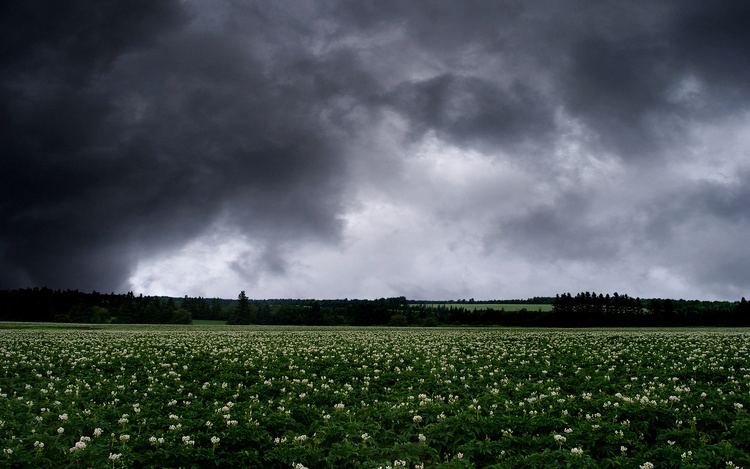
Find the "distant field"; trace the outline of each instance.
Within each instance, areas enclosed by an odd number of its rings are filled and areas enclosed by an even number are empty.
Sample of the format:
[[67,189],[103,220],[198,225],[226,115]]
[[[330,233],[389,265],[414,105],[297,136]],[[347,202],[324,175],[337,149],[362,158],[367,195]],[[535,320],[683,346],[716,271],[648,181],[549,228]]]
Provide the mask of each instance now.
[[220,320],[212,320],[200,319],[196,319],[192,321],[192,325],[201,326],[219,326],[226,325],[228,321]]
[[468,310],[483,310],[487,309],[502,310],[510,312],[519,311],[523,309],[530,311],[552,311],[552,304],[506,304],[484,303],[433,303],[429,303],[424,306],[435,308],[442,306],[448,308],[452,307],[457,308],[462,308]]

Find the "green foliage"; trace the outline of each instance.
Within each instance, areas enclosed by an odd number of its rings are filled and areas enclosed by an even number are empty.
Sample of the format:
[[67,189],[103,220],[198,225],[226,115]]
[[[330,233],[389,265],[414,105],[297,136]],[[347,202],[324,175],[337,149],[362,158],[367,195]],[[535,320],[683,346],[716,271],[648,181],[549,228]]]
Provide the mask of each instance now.
[[189,310],[182,307],[177,307],[172,311],[169,323],[174,324],[190,324],[192,321],[192,316]]
[[174,310],[179,307],[189,312],[192,319],[226,321],[231,324],[298,325],[488,326],[603,327],[684,326],[750,326],[750,304],[743,298],[738,302],[631,298],[626,295],[583,292],[573,296],[568,293],[552,297],[536,297],[523,300],[493,300],[478,302],[473,299],[444,302],[413,302],[404,297],[382,298],[371,300],[349,299],[324,300],[304,299],[282,299],[250,300],[243,292],[237,300],[185,296],[179,299],[127,294],[85,293],[73,290],[52,290],[45,288],[0,290],[0,321],[143,324],[167,324],[174,321]]
[[111,322],[111,317],[110,313],[108,309],[100,306],[90,306],[88,313],[88,317],[92,323],[101,324],[107,323]]
[[228,320],[228,324],[239,325],[247,325],[255,322],[255,313],[254,309],[251,305],[243,289],[238,296],[238,300],[233,311]]
[[[656,467],[729,467],[750,465],[750,369],[745,358],[750,347],[750,333],[727,330],[576,330],[264,328],[205,328],[172,326],[167,330],[100,326],[96,329],[0,329],[0,467],[279,467],[428,467],[451,468],[488,467],[637,467],[649,462]],[[174,307],[175,316],[186,309]]]
[[406,316],[403,314],[394,314],[391,318],[389,322],[390,327],[391,326],[404,326],[408,325],[408,321]]
[[469,311],[486,310],[515,312],[526,311],[541,311],[543,312],[552,311],[552,304],[537,304],[515,303],[423,303],[427,308],[462,309]]

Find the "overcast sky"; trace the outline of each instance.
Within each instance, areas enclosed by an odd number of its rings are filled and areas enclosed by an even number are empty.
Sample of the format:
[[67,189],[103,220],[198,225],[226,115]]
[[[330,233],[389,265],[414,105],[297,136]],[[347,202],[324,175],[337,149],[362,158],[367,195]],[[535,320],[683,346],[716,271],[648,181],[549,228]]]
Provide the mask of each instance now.
[[354,1],[57,1],[5,0],[0,9],[0,288],[33,286],[233,297],[243,288],[251,297],[364,298],[404,295],[414,299],[511,298],[590,290],[645,296],[732,299],[750,295],[750,15],[750,3],[733,1]]

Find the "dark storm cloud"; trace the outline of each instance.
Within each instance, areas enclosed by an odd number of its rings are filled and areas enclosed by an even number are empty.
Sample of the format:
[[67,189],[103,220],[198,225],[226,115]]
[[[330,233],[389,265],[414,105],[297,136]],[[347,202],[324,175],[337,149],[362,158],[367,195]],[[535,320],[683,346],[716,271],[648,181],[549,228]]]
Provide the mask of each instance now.
[[[139,168],[145,161],[125,161],[125,155],[111,155],[113,144],[105,140],[116,131],[104,123],[113,111],[110,98],[91,89],[88,84],[99,74],[107,70],[115,58],[126,51],[152,44],[164,26],[180,21],[176,3],[137,2],[123,10],[116,2],[101,3],[93,11],[89,2],[3,2],[1,35],[2,59],[0,111],[4,124],[0,133],[2,171],[0,177],[0,212],[3,221],[0,236],[3,246],[0,285],[43,284],[73,286],[77,283],[93,287],[117,287],[128,266],[129,255],[117,228],[110,223],[125,196],[116,190],[128,167]],[[128,224],[128,214],[120,214]]]
[[554,126],[553,120],[554,112],[546,101],[522,84],[515,84],[507,91],[486,80],[451,74],[443,74],[436,77],[416,82],[401,83],[388,98],[389,104],[406,115],[413,124],[413,131],[422,134],[428,130],[435,130],[441,137],[463,146],[477,145],[490,150],[506,146],[510,147],[521,144],[533,139],[538,144],[548,139]]
[[[740,101],[747,104],[750,62],[747,50],[750,7],[738,2],[629,2],[455,2],[434,1],[428,2],[380,2],[347,4],[335,13],[341,30],[371,31],[391,28],[403,33],[403,40],[394,47],[405,64],[426,55],[439,72],[429,78],[418,80],[406,79],[392,88],[389,101],[410,120],[417,132],[432,129],[459,144],[506,144],[530,136],[538,137],[540,146],[545,144],[556,106],[564,110],[592,130],[599,150],[627,159],[653,159],[682,139],[686,127],[693,121],[733,112]],[[684,87],[691,78],[701,85],[700,93],[691,94]],[[479,106],[469,105],[472,98]]]
[[[682,138],[683,126],[694,120],[733,112],[740,105],[746,106],[750,97],[747,77],[750,72],[750,57],[745,46],[750,38],[747,28],[740,26],[750,21],[750,7],[733,2],[694,2],[674,4],[646,16],[631,18],[626,30],[602,31],[591,27],[571,41],[567,64],[559,72],[562,96],[567,109],[596,131],[604,150],[614,151],[624,158],[652,158]],[[686,79],[696,79],[702,88],[700,96],[679,96]],[[742,99],[739,103],[728,103],[726,99]]]
[[747,23],[750,19],[750,3],[725,1],[712,4],[704,2],[695,2],[681,10],[672,24],[673,43],[678,61],[683,62],[688,70],[701,75],[718,94],[727,93],[731,96],[740,96],[746,99],[750,90],[747,85],[750,80],[750,54],[745,46],[750,40],[750,31],[747,27]]
[[[586,138],[579,146],[595,158],[611,157],[627,167],[668,171],[679,161],[690,129],[734,117],[750,109],[749,6],[738,2],[540,2],[429,1],[321,2],[186,2],[170,1],[98,2],[6,1],[0,7],[0,221],[0,287],[40,284],[103,289],[123,288],[138,261],[187,243],[216,224],[237,230],[266,249],[254,266],[239,259],[229,267],[249,278],[252,268],[283,276],[288,264],[286,245],[303,240],[339,241],[345,215],[360,183],[378,186],[377,179],[353,181],[351,167],[367,157],[396,161],[370,147],[368,133],[394,114],[404,121],[404,135],[395,135],[406,153],[428,134],[455,148],[477,150],[501,161],[507,155],[545,181],[555,181],[561,170],[555,159],[556,142],[566,136],[571,122],[583,127]],[[543,203],[528,203],[515,213],[489,214],[497,222],[483,236],[486,242],[509,245],[527,258],[603,260],[637,244],[654,246],[677,235],[688,206],[690,219],[713,216],[722,224],[745,218],[743,190],[733,197],[720,190],[692,191],[672,180],[672,197],[660,192],[650,198],[655,204],[623,202],[620,215],[603,213],[595,200],[604,190],[549,185],[551,192]],[[644,218],[634,225],[627,220],[636,211]]]
[[[179,3],[151,2],[129,5],[123,12],[116,2],[91,4],[5,5],[3,45],[14,44],[13,50],[3,50],[2,97],[2,184],[0,188],[2,287],[28,284],[105,289],[122,288],[136,260],[189,240],[218,220],[239,227],[272,245],[290,239],[338,237],[341,182],[347,167],[321,114],[336,107],[327,105],[327,98],[336,93],[347,72],[335,73],[331,70],[354,70],[347,56],[334,56],[312,63],[304,50],[279,50],[279,58],[270,63],[248,45],[268,39],[260,35],[191,30],[187,26],[188,16]],[[260,26],[260,18],[248,17],[246,26]]]

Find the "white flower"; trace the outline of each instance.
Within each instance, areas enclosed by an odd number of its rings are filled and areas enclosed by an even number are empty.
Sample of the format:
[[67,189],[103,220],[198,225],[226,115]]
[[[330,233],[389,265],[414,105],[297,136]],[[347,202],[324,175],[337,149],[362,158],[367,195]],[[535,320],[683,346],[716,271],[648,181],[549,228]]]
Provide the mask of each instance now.
[[367,433],[363,433],[361,436],[361,437],[363,441],[368,441],[366,440],[370,439],[370,435]]
[[211,442],[214,446],[218,446],[219,442],[220,442],[220,438],[216,436],[212,436],[210,439]]
[[426,437],[426,436],[420,433],[418,436],[419,441],[421,442],[425,442],[427,438]]
[[620,451],[623,453],[627,452],[627,447],[623,446],[620,446]]
[[580,456],[584,453],[583,452],[582,448],[578,447],[573,447],[575,448],[571,448],[570,452],[571,450],[572,455],[576,456]]
[[334,408],[338,410],[344,409],[345,405],[342,403],[338,403],[334,405]]
[[70,448],[69,452],[74,452],[85,449],[86,447],[86,443],[82,441],[78,441],[80,442],[76,442],[74,446]]
[[741,410],[744,407],[743,404],[736,402],[735,401],[734,406],[737,410]]
[[67,413],[63,413],[58,416],[59,420],[63,421],[67,421],[68,419],[68,415]]
[[65,430],[63,427],[59,427],[57,430],[58,435],[59,434],[63,434]]
[[112,461],[116,461],[120,459],[122,455],[121,453],[109,453],[109,455],[108,459]]
[[42,449],[43,449],[45,445],[44,443],[39,441],[35,441],[34,443],[34,447],[41,450]]
[[564,436],[559,434],[555,434],[553,437],[556,442],[560,443],[560,444],[565,442],[568,439]]
[[419,415],[414,415],[413,417],[413,421],[416,423],[418,423],[422,422],[423,418]]
[[640,469],[654,469],[654,464],[650,462],[645,462],[644,464],[640,465],[639,466]]
[[96,437],[100,437],[103,432],[103,430],[102,429],[97,427],[93,431],[93,435]]
[[460,452],[456,454],[456,458],[459,459],[463,459],[464,454],[461,452]]
[[2,451],[7,455],[11,455],[13,454],[13,450],[10,448],[6,448]]
[[130,439],[130,435],[126,434],[122,434],[119,436],[119,440],[123,443],[127,443]]

